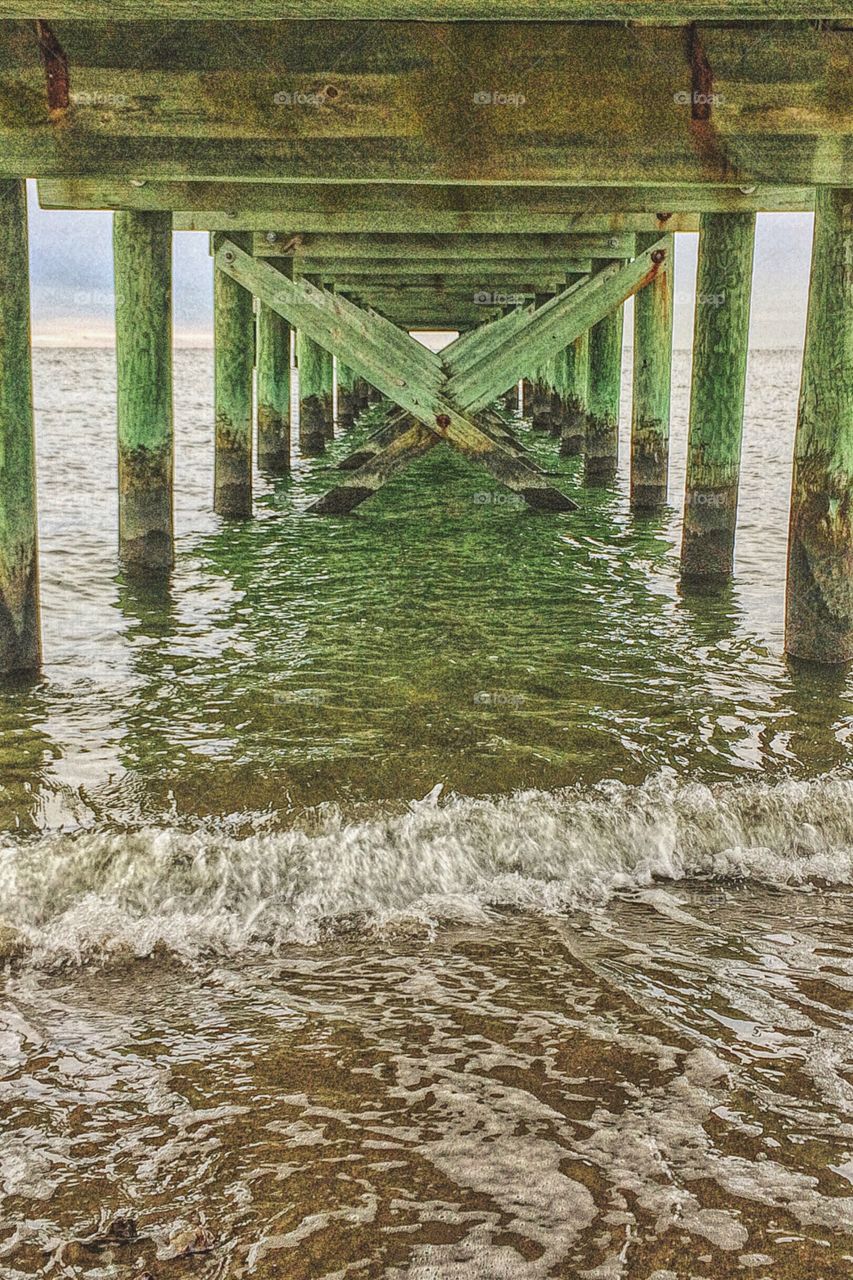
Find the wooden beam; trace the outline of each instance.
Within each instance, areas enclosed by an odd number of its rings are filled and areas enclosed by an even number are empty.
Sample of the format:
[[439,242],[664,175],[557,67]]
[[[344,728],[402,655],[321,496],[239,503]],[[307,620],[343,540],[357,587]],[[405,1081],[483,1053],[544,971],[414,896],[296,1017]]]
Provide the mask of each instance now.
[[257,316],[257,457],[259,469],[273,475],[286,474],[290,469],[291,438],[290,423],[290,396],[291,329],[286,320],[261,302]]
[[665,245],[658,242],[625,265],[611,264],[589,279],[584,278],[532,314],[522,330],[509,336],[493,357],[482,360],[472,369],[449,383],[448,392],[475,410],[488,404],[494,397],[554,355],[601,320],[654,278],[666,255]]
[[563,353],[559,373],[564,409],[561,431],[560,454],[566,457],[580,456],[585,449],[589,401],[589,331],[579,336]]
[[254,322],[252,298],[224,273],[214,270],[214,378],[215,424],[214,509],[217,514],[227,517],[246,518],[252,514],[252,453],[254,350]]
[[806,340],[795,446],[788,559],[785,649],[794,658],[833,665],[853,659],[853,425],[853,191],[818,191]]
[[173,500],[172,283],[172,222],[165,213],[127,211],[114,214],[119,512],[119,551],[126,568],[145,572],[170,570],[174,557]]
[[[73,71],[73,99],[60,111],[48,109],[38,45],[28,24],[4,23],[0,72],[0,176],[124,179],[346,182],[371,181],[462,184],[665,185],[842,184],[849,180],[852,121],[849,86],[853,83],[853,31],[804,22],[703,25],[691,47],[682,29],[579,22],[455,23],[436,29],[419,22],[356,24],[304,21],[286,24],[173,21],[164,22],[56,22],[53,29]],[[709,104],[693,102],[697,47],[714,80]],[[482,69],[498,67],[502,78],[497,98]]]
[[328,259],[336,262],[403,263],[408,267],[419,260],[470,263],[475,260],[485,264],[493,260],[527,261],[568,260],[579,256],[600,258],[625,259],[634,253],[637,241],[633,234],[621,232],[607,235],[573,233],[564,235],[456,234],[445,235],[389,234],[363,235],[306,234],[254,235],[252,251],[257,258],[290,258],[300,270],[303,259],[319,264]]
[[586,257],[530,259],[520,262],[516,259],[500,257],[493,259],[457,259],[433,258],[410,262],[399,260],[269,259],[276,262],[294,261],[294,272],[314,278],[334,280],[340,278],[390,281],[398,284],[408,280],[415,284],[425,284],[432,280],[445,283],[464,282],[470,287],[485,286],[499,293],[505,282],[534,280],[541,277],[565,279],[567,275],[589,273],[593,259]]
[[469,232],[498,234],[698,231],[698,213],[723,211],[798,212],[814,209],[814,188],[759,185],[743,190],[731,185],[604,187],[409,185],[397,183],[350,184],[265,182],[179,182],[75,179],[38,182],[41,207],[81,209],[145,209],[174,211],[174,230],[267,232],[272,227],[294,226],[299,232],[460,234]]
[[[103,18],[107,12],[113,21],[168,20],[329,20],[399,19],[435,22],[474,21],[483,20],[483,8],[479,0],[339,0],[332,6],[321,0],[193,0],[84,0],[4,0],[4,18],[89,21]],[[833,20],[851,17],[846,0],[695,0],[694,4],[684,0],[548,0],[548,18],[553,21],[634,21],[658,25],[708,21],[771,21],[824,18]],[[488,11],[489,21],[540,21],[543,17],[542,0],[494,0]]]
[[0,674],[34,671],[41,665],[41,653],[34,426],[30,341],[30,314],[26,187],[22,181],[0,181],[0,408]]

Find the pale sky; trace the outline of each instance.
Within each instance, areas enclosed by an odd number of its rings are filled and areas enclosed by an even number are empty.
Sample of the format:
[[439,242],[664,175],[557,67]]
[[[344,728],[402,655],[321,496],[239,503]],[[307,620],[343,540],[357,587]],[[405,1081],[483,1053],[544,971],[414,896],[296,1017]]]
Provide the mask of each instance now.
[[[49,211],[38,208],[34,184],[30,184],[30,235],[34,338],[37,343],[68,342],[75,344],[112,342],[113,285],[110,213]],[[770,214],[758,216],[751,341],[753,347],[800,347],[804,333],[812,226],[812,214]],[[176,233],[174,237],[174,299],[176,339],[183,344],[210,343],[212,316],[212,271],[206,233]],[[698,235],[677,235],[675,342],[681,349],[690,347]],[[626,340],[630,341],[630,323],[626,325]]]

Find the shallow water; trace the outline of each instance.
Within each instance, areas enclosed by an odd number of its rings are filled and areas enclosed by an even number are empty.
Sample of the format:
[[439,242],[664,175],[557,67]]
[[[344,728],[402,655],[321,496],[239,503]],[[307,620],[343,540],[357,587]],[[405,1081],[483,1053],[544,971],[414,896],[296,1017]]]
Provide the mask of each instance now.
[[[634,520],[625,490],[580,492],[574,516],[528,515],[466,465],[437,451],[349,520],[313,519],[304,508],[330,482],[329,457],[271,485],[258,476],[255,521],[226,525],[211,514],[210,353],[176,354],[178,564],[167,588],[137,587],[116,571],[112,353],[37,352],[45,678],[0,688],[0,950],[7,956],[0,1021],[0,1276],[165,1276],[576,1277],[674,1280],[745,1275],[771,1280],[848,1276],[853,1260],[853,776],[849,768],[852,680],[788,667],[781,654],[786,519],[798,372],[796,352],[756,352],[751,360],[736,582],[720,594],[683,596],[677,587],[678,511]],[[672,494],[682,488],[689,363],[676,358]],[[570,492],[581,480],[545,437],[529,441]],[[117,1243],[103,1234],[117,1214],[134,1218],[137,1237]],[[202,1230],[187,1258],[168,1240],[186,1228]]]

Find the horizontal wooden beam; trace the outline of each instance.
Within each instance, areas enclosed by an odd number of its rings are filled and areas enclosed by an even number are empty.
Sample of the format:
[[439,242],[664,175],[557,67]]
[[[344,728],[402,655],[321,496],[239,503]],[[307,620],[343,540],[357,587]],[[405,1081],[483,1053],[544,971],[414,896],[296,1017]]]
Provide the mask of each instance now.
[[289,258],[298,270],[304,260],[367,261],[373,263],[381,260],[409,265],[418,260],[437,260],[484,263],[496,259],[523,261],[565,260],[579,257],[615,259],[631,257],[635,250],[636,238],[633,234],[616,233],[609,235],[570,234],[566,235],[493,235],[489,234],[445,235],[384,234],[370,235],[313,234],[270,237],[256,234],[253,238],[253,254],[260,258]]
[[400,279],[404,276],[437,280],[464,280],[473,285],[490,283],[502,287],[505,281],[531,279],[545,275],[550,278],[585,273],[591,269],[592,258],[542,259],[521,260],[500,258],[492,260],[469,260],[425,259],[420,262],[394,261],[322,259],[305,259],[297,261],[293,274],[333,280],[338,277]]
[[340,184],[289,184],[266,182],[49,181],[38,183],[39,200],[43,208],[173,211],[174,230],[266,231],[287,225],[301,232],[518,233],[697,232],[700,212],[802,212],[814,208],[814,188],[758,186],[744,190],[730,186],[658,187],[554,187],[448,186],[382,183]]
[[[481,0],[337,0],[331,4],[324,0],[4,0],[4,18],[93,21],[108,16],[114,21],[161,20],[329,20],[402,19],[436,22],[483,20],[484,10]],[[628,21],[661,24],[711,20],[733,21],[809,19],[816,18],[840,19],[851,16],[847,0],[547,0],[547,18],[554,21]],[[487,20],[543,20],[545,7],[541,0],[490,0]]]
[[691,38],[680,28],[568,22],[373,23],[299,22],[54,22],[53,34],[71,69],[71,95],[49,104],[42,61],[32,24],[7,21],[0,34],[0,176],[149,179],[341,182],[370,181],[502,185],[758,184],[848,184],[853,153],[853,31],[802,22],[694,26]]

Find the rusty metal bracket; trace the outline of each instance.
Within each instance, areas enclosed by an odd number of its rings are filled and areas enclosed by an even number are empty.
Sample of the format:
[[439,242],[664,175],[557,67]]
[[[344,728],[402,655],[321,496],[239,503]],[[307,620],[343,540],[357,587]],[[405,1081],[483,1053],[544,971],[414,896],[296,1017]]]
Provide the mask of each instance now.
[[50,25],[45,20],[36,20],[35,25],[41,58],[45,68],[48,106],[51,114],[67,111],[70,105],[70,76],[67,56]]

